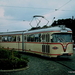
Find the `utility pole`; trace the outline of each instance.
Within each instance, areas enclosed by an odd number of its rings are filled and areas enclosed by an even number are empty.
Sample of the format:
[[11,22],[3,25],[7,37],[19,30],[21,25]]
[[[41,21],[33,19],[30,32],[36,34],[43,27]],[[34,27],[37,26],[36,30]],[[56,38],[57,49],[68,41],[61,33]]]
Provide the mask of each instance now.
[[74,16],[72,16],[72,20],[74,20]]

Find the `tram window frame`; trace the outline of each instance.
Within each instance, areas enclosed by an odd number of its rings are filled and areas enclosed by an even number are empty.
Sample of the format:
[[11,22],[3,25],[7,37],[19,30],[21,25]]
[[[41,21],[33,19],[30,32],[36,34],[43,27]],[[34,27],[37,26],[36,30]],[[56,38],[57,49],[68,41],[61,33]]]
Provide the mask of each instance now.
[[42,34],[42,40],[46,39],[45,38],[45,34]]
[[27,42],[27,36],[25,34],[24,39],[24,41]]
[[47,42],[46,39],[46,33],[44,34],[42,34],[42,42]]
[[2,36],[2,42],[7,42],[7,36]]
[[41,42],[41,34],[34,34],[35,36],[35,42]]
[[31,35],[27,35],[27,42],[34,42],[35,39],[34,34],[29,34]]
[[46,42],[49,42],[50,40],[50,35],[48,34],[46,34]]
[[35,34],[31,34],[30,38],[31,42],[35,42]]
[[39,42],[41,42],[41,34],[39,34]]
[[20,36],[17,36],[17,41],[20,42],[21,40]]
[[12,42],[16,42],[16,36],[12,36]]
[[50,46],[48,45],[46,45],[46,53],[50,53]]
[[27,42],[41,42],[41,34],[29,34],[31,35],[27,35]]
[[[51,35],[52,36],[51,42],[71,42],[72,40],[71,39],[72,39],[72,33],[55,33]],[[63,40],[60,40],[61,37],[60,38],[58,36],[63,35],[63,36],[66,35],[67,36],[67,34],[70,34],[71,35],[70,37],[71,37],[70,41],[67,41],[66,37],[63,38]],[[56,35],[56,34],[58,34]],[[59,35],[59,34],[61,34]],[[56,37],[56,38],[55,38]],[[58,38],[58,39],[57,38]],[[65,39],[64,39],[65,38]],[[63,41],[64,40],[64,41]]]
[[42,42],[50,42],[50,34],[49,33],[46,33],[42,34]]
[[7,36],[7,42],[12,42],[12,36]]
[[12,35],[7,35],[9,36],[2,36],[2,42],[16,42],[16,36],[14,36],[14,39]]

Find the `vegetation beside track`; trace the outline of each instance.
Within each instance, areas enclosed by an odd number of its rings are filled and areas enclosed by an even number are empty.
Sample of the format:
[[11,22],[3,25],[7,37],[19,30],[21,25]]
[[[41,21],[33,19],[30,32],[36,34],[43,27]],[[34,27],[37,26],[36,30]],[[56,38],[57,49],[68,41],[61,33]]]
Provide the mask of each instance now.
[[21,57],[21,54],[13,49],[11,50],[6,49],[2,48],[0,48],[0,70],[8,70],[21,68],[26,67],[28,62],[29,62],[28,58],[26,57]]

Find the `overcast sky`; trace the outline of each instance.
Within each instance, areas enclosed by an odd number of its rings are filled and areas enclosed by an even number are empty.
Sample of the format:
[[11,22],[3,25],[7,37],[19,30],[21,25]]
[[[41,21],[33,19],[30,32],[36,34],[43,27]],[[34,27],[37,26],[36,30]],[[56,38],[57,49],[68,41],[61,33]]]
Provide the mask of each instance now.
[[[55,20],[61,19],[72,18],[73,15],[75,18],[75,0],[0,0],[0,32],[15,31],[26,30],[30,28],[31,28],[29,24],[32,19],[34,15],[40,15],[44,16],[48,21],[49,19],[49,24],[47,25],[51,25],[52,21],[53,23],[53,19],[55,16]],[[41,26],[45,25],[47,22],[46,20],[42,19],[42,23],[39,25]],[[36,23],[35,18],[32,23],[32,26],[36,26],[35,21]]]

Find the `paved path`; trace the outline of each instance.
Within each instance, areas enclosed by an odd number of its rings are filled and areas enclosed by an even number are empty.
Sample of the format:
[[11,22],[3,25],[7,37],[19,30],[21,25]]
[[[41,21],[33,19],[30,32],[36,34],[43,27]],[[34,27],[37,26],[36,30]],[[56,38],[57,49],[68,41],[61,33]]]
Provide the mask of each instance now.
[[29,67],[28,69],[18,72],[14,72],[3,74],[5,73],[0,73],[0,75],[69,75],[68,72],[70,70],[67,69],[65,69],[67,68],[59,64],[57,64],[49,59],[44,58],[46,59],[35,56],[37,57],[34,56],[26,55],[23,55],[29,58],[30,62],[28,63]]

